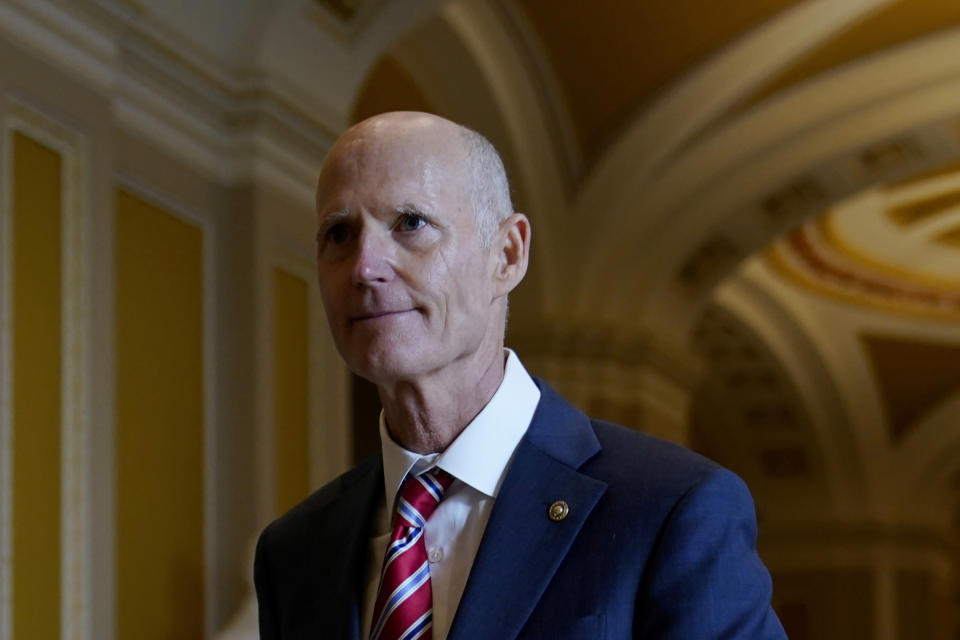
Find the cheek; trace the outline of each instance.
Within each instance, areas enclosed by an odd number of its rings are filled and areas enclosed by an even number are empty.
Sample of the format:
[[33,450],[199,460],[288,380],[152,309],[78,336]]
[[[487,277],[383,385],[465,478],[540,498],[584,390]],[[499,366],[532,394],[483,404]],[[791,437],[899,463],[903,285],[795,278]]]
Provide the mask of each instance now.
[[427,264],[421,264],[421,269],[411,270],[413,278],[408,282],[428,300],[428,314],[431,324],[438,323],[445,333],[454,333],[462,327],[486,321],[490,298],[490,282],[484,279],[485,262],[478,255],[457,256],[455,250],[437,254],[436,259]]
[[485,323],[489,314],[490,300],[489,283],[483,277],[482,265],[475,263],[465,264],[457,273],[453,275],[447,285],[448,312],[452,320],[458,324],[469,325],[480,323]]

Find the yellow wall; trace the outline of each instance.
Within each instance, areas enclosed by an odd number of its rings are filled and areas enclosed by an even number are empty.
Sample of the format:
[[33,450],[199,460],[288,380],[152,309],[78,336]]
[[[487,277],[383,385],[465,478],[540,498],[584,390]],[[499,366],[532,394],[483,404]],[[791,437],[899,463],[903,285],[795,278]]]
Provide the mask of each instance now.
[[13,476],[12,543],[13,635],[16,639],[53,640],[60,635],[60,538],[61,368],[60,363],[61,225],[61,158],[57,153],[20,134],[13,135],[13,311]]
[[199,229],[121,190],[116,193],[115,256],[116,278],[116,588],[117,638],[143,640],[202,637],[204,604],[203,473],[203,232]]
[[303,280],[280,269],[274,269],[274,354],[275,388],[274,399],[276,486],[276,503],[279,515],[307,496],[309,490],[309,348],[308,329],[309,309],[307,285]]

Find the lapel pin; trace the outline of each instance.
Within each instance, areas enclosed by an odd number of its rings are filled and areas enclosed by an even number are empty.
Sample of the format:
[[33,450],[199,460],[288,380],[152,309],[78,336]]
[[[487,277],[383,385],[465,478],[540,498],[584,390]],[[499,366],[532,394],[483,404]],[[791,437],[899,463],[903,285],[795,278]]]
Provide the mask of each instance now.
[[563,501],[555,501],[550,506],[548,510],[548,515],[551,520],[556,521],[561,521],[569,514],[569,507],[567,503]]

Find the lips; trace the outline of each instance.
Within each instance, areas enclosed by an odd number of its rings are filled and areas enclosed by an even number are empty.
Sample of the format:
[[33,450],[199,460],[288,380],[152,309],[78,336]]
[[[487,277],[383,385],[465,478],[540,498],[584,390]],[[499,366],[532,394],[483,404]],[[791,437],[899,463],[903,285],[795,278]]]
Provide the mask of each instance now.
[[412,309],[402,309],[400,310],[381,310],[364,312],[351,316],[351,322],[359,322],[371,320],[383,319],[403,314],[412,311]]

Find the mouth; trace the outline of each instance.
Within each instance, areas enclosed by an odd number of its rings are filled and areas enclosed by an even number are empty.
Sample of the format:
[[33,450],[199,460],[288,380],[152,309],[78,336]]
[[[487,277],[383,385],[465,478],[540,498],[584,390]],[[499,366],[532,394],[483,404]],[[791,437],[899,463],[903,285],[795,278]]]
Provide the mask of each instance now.
[[353,323],[383,319],[384,319],[412,312],[412,309],[403,309],[405,310],[389,311],[379,311],[360,314],[351,317],[350,321]]

